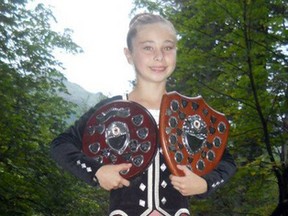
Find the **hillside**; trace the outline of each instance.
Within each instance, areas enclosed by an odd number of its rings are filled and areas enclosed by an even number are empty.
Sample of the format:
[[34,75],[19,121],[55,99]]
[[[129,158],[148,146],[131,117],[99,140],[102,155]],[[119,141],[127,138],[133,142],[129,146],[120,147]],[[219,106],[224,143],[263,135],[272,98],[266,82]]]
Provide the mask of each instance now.
[[81,107],[86,107],[88,108],[93,106],[102,99],[106,97],[100,92],[96,93],[92,93],[87,91],[79,85],[78,84],[67,81],[64,81],[65,86],[66,86],[68,91],[70,94],[71,95],[66,94],[62,95],[65,99],[78,105]]
[[87,91],[79,85],[68,81],[64,81],[63,83],[64,83],[69,93],[70,94],[60,93],[59,92],[59,96],[60,96],[66,100],[73,103],[77,105],[76,111],[76,115],[71,117],[68,121],[69,122],[73,121],[77,119],[77,116],[79,116],[86,112],[88,109],[92,107],[100,101],[102,99],[107,97],[100,92],[96,93],[92,93]]

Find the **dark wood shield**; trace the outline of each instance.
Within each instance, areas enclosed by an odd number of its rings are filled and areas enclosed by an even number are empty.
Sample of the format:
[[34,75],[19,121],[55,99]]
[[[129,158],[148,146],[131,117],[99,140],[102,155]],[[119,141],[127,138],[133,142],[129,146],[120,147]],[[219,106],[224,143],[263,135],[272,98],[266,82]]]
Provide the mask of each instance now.
[[206,174],[216,167],[221,159],[227,143],[229,130],[230,126],[229,123],[223,114],[218,112],[213,109],[205,102],[201,96],[195,97],[186,97],[176,92],[166,93],[163,97],[160,110],[160,118],[159,131],[160,141],[165,159],[172,174],[179,176],[183,176],[184,174],[181,170],[177,169],[177,164],[185,165],[191,169],[195,173],[201,176]]
[[91,116],[86,125],[83,136],[83,152],[88,156],[94,158],[96,162],[104,165],[109,164],[132,163],[132,167],[128,170],[121,172],[121,174],[124,178],[129,179],[144,171],[150,164],[157,150],[157,125],[154,119],[148,111],[144,107],[137,103],[130,101],[121,101],[123,100],[109,103],[101,107]]

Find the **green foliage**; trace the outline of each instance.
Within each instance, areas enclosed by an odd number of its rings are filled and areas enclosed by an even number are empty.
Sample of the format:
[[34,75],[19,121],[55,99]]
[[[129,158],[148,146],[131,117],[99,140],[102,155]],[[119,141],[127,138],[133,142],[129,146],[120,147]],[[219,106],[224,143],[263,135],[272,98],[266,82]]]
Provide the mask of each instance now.
[[[60,92],[67,92],[63,84],[64,76],[59,72],[62,67],[61,62],[54,58],[53,53],[54,49],[61,49],[74,54],[81,52],[81,48],[71,41],[71,30],[67,29],[62,33],[51,31],[50,22],[55,20],[51,11],[40,4],[31,9],[27,9],[27,1],[17,1],[0,1],[0,8],[0,132],[0,209],[1,215],[75,215],[90,215],[85,209],[90,209],[92,214],[100,214],[105,206],[105,202],[99,198],[95,199],[95,190],[67,174],[62,172],[50,158],[50,141],[67,126],[66,121],[74,112],[75,106],[56,95]],[[102,201],[95,204],[90,198]]]
[[[192,202],[192,212],[199,212],[199,215],[213,215],[216,211],[218,215],[270,215],[278,204],[284,203],[288,196],[287,161],[287,152],[283,151],[288,146],[287,122],[288,76],[287,72],[288,56],[286,50],[288,45],[287,16],[287,1],[268,1],[264,0],[254,1],[249,0],[237,1],[219,0],[215,1],[203,0],[174,0],[134,0],[135,9],[147,8],[148,11],[159,13],[173,22],[178,32],[179,37],[178,48],[178,62],[176,70],[169,83],[169,88],[191,97],[201,95],[212,107],[226,115],[231,124],[230,136],[228,145],[237,162],[239,169],[232,181],[209,200],[197,202],[197,206]],[[206,209],[213,209],[212,212]],[[206,207],[214,205],[210,208]]]
[[[288,57],[284,50],[287,45],[287,2],[279,0],[272,1],[258,0],[231,1],[225,0],[212,1],[204,0],[165,0],[150,1],[146,0],[135,0],[135,6],[157,12],[169,18],[175,25],[178,30],[179,38],[178,66],[169,83],[171,88],[189,96],[202,95],[207,102],[217,110],[226,114],[231,123],[229,146],[238,164],[238,172],[227,185],[206,200],[191,199],[191,211],[193,215],[234,215],[269,215],[275,207],[288,197],[287,156],[287,113],[287,66]],[[59,71],[63,66],[53,55],[54,49],[61,49],[75,54],[82,51],[71,39],[72,30],[66,29],[63,33],[51,31],[50,22],[55,20],[51,11],[40,4],[28,10],[26,6],[28,1],[22,0],[0,1],[0,180],[0,215],[107,215],[108,193],[89,186],[56,167],[49,154],[49,144],[53,138],[67,126],[66,120],[75,114],[73,105],[57,96],[57,92],[67,92],[62,81],[66,79]]]

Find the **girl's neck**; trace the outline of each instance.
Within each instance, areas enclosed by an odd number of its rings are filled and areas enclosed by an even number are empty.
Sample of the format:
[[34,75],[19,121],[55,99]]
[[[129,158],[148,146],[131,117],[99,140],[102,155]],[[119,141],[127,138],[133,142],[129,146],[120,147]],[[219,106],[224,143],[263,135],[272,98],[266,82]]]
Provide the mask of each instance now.
[[128,99],[132,101],[134,101],[140,104],[146,108],[149,109],[160,109],[161,102],[163,94],[167,93],[166,92],[166,88],[162,86],[156,86],[152,87],[152,86],[149,87],[138,85],[129,93]]

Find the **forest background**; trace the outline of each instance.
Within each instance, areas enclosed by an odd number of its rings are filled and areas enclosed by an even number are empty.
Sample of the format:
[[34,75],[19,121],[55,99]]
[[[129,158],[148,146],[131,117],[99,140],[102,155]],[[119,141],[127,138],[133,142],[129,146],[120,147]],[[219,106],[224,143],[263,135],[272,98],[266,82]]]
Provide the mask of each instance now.
[[[287,2],[279,0],[219,0],[215,1],[205,0],[159,0],[155,1],[143,0],[134,0],[134,13],[138,9],[159,13],[173,22],[178,32],[178,64],[175,72],[169,81],[169,88],[190,96],[201,95],[212,107],[226,115],[231,125],[228,145],[238,165],[237,173],[231,181],[206,200],[190,199],[190,208],[193,215],[288,215],[288,58],[287,51],[288,41]],[[68,29],[58,32],[52,31],[50,23],[55,19],[51,10],[40,4],[28,10],[26,6],[29,1],[23,0],[0,0],[0,164],[0,215],[107,215],[108,203],[108,193],[98,188],[92,188],[59,168],[50,157],[50,142],[56,135],[64,130],[72,122],[66,121],[73,116],[80,116],[89,107],[80,107],[60,97],[58,92],[67,93],[67,89],[64,84],[65,78],[61,72],[62,64],[53,55],[54,49],[60,49],[73,54],[81,53],[81,48],[71,40],[72,31]]]

